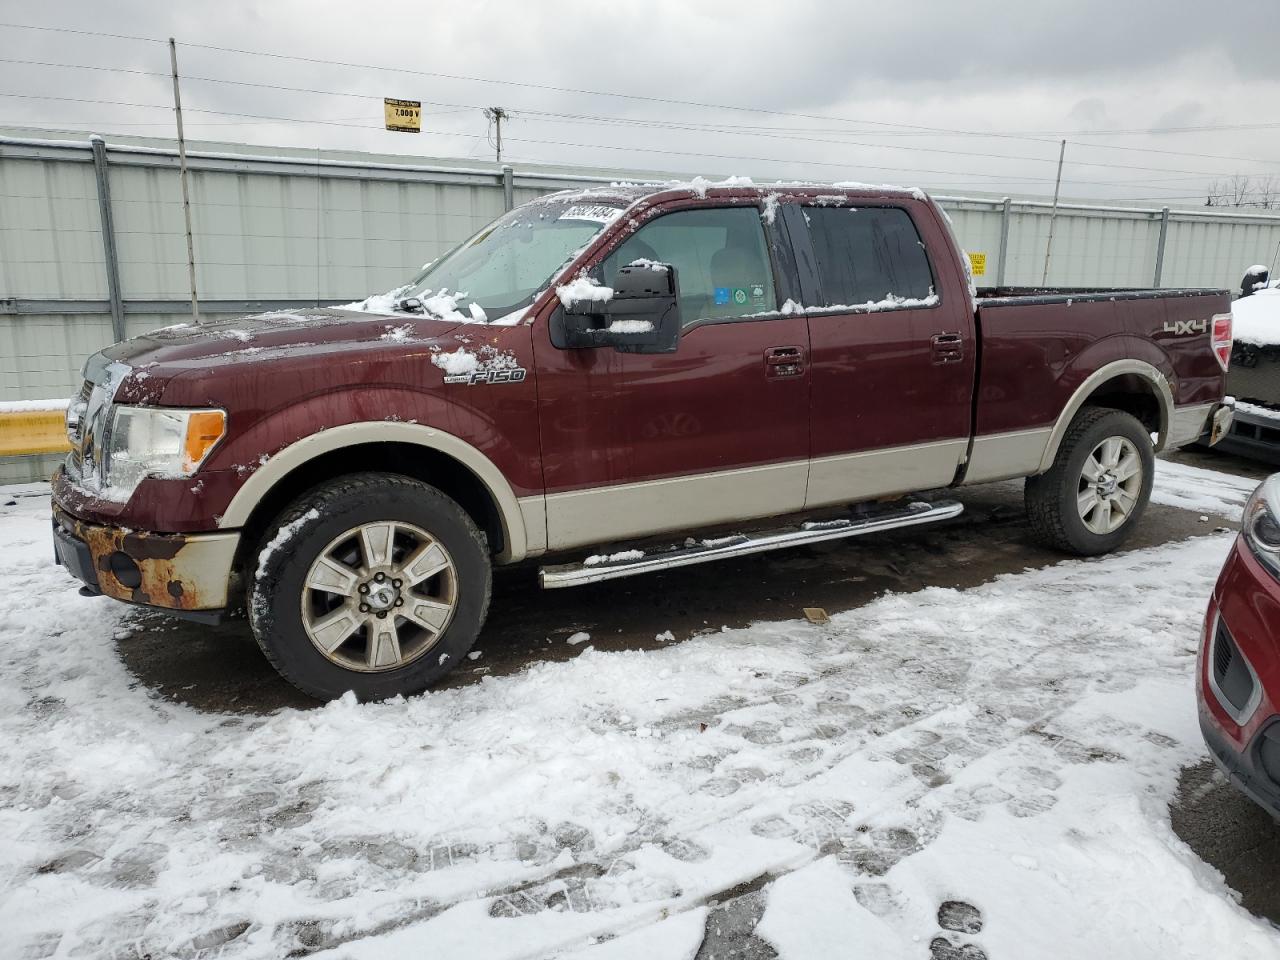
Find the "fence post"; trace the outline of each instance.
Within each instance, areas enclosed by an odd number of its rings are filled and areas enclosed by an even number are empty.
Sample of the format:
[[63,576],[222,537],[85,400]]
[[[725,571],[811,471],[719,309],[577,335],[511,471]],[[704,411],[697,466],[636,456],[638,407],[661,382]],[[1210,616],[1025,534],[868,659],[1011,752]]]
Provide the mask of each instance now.
[[996,281],[996,286],[1001,287],[1005,286],[1006,264],[1011,215],[1011,198],[1005,197],[1003,201],[1000,239],[998,257],[998,265]]
[[90,138],[100,213],[101,231],[104,248],[105,267],[113,333],[116,342],[126,339],[117,249],[116,245],[105,142],[101,136],[94,134]]
[[502,170],[502,184],[504,196],[504,210],[509,211],[513,209],[514,205],[514,195],[513,168],[509,165],[503,165]]
[[1165,252],[1170,212],[1170,208],[1166,206],[1162,208],[1159,234],[1155,262],[1153,286],[1158,288],[1161,284],[1163,261]]

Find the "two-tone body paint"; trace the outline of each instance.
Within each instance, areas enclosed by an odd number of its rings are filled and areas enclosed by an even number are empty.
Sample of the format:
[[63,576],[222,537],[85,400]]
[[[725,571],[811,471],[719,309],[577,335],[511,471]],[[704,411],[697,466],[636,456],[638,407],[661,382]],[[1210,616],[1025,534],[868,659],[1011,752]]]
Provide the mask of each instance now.
[[[277,315],[160,332],[109,348],[108,357],[131,366],[116,402],[223,409],[228,413],[228,433],[195,478],[143,480],[127,504],[102,500],[60,478],[54,500],[79,520],[156,532],[195,533],[229,529],[225,517],[244,513],[236,497],[309,439],[335,428],[390,422],[420,425],[428,447],[432,430],[475,452],[525,514],[527,553],[746,519],[950,482],[969,454],[973,465],[996,448],[977,443],[1025,433],[1043,448],[1088,379],[1114,361],[1139,361],[1165,379],[1177,404],[1214,403],[1222,396],[1222,375],[1203,335],[1182,336],[1177,322],[1213,316],[1227,307],[1225,294],[1200,291],[1122,295],[971,300],[958,248],[935,205],[910,191],[821,187],[581,190],[581,197],[626,208],[546,289],[517,325],[456,324],[425,317],[314,310],[303,320]],[[557,285],[598,264],[606,254],[652,218],[680,208],[746,205],[761,211],[780,300],[801,305],[749,318],[689,324],[672,354],[629,354],[606,348],[558,350],[549,339]],[[806,310],[805,242],[791,209],[838,193],[851,206],[895,205],[907,209],[923,239],[937,282],[937,306],[883,310]],[[436,354],[484,348],[505,355],[528,376],[501,384],[445,383]],[[1019,455],[986,475],[1025,475],[1040,470],[1040,451],[1020,442]],[[768,356],[779,348],[796,349],[799,374],[771,378]],[[959,358],[939,364],[931,342],[939,333],[959,336]]]

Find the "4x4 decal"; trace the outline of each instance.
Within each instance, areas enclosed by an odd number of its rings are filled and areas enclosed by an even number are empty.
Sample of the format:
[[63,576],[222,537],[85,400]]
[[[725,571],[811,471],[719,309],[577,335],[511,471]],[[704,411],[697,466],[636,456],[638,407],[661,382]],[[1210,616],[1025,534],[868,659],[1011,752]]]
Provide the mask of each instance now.
[[1163,328],[1164,333],[1173,333],[1176,337],[1208,332],[1209,321],[1205,319],[1194,319],[1192,320],[1177,320],[1165,321]]

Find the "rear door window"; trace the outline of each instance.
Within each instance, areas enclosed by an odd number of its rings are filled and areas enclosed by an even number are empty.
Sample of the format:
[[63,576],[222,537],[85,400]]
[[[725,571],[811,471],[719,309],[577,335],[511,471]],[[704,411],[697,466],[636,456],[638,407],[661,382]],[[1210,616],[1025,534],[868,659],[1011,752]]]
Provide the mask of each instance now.
[[605,258],[602,267],[602,282],[610,287],[618,268],[640,259],[672,264],[677,270],[681,312],[685,326],[702,319],[734,318],[778,310],[772,267],[758,208],[750,207],[689,209],[659,216],[640,228]]
[[827,207],[804,207],[819,274],[821,306],[867,306],[892,307],[902,301],[921,301],[931,297],[935,292],[933,276],[925,249],[913,221],[904,209],[896,207]]

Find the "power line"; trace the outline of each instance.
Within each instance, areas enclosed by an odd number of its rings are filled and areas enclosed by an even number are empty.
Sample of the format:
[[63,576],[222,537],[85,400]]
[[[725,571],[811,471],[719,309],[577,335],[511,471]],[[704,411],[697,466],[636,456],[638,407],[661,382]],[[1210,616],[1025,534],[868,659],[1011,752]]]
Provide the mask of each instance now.
[[[307,63],[519,87],[708,109],[727,110],[850,124],[865,124],[914,132],[910,135],[936,134],[1017,139],[1042,142],[1038,133],[964,131],[946,128],[730,105],[571,87],[415,70],[378,64],[364,64],[197,43],[186,46],[226,53]],[[874,143],[796,137],[791,128],[773,128],[777,133],[770,135],[763,126],[740,125],[740,129],[754,129],[753,135],[879,149],[903,149],[1022,162],[1053,162],[1043,158]],[[728,124],[699,124],[591,116],[587,114],[559,114],[548,111],[527,111],[544,122],[570,122],[603,123],[631,126],[658,126],[695,132],[705,129],[709,132],[738,134],[739,130]],[[584,148],[617,149],[731,160],[737,159],[758,162],[789,163],[845,167],[851,164],[819,161],[800,161],[639,147],[628,147],[599,144],[573,144],[561,141],[525,139],[521,142]],[[193,110],[189,112],[243,118],[268,122],[291,122],[370,129],[380,129],[372,125],[347,123],[340,121],[239,113],[213,110]],[[148,42],[165,42],[156,38],[27,24],[0,23],[4,27]],[[362,97],[373,99],[373,95],[326,91],[212,77],[191,78],[206,82],[225,83],[327,95]],[[1081,161],[1077,165],[1116,169],[1131,169],[1152,172],[1190,173],[1200,176],[1222,176],[1212,171],[1194,171]],[[138,75],[164,76],[158,72],[132,69],[31,61],[32,65],[108,70]],[[959,172],[855,164],[870,169],[948,175]],[[975,172],[966,175],[992,179],[1048,182],[1048,178],[1012,178],[1006,175]],[[1073,180],[1072,183],[1105,186],[1126,185],[1104,181]],[[1275,163],[1269,159],[1220,157],[1240,162]],[[45,99],[90,103],[114,103],[84,99],[49,97]],[[1102,144],[1079,144],[1086,148],[1141,149]],[[852,130],[847,132],[876,136],[889,135],[880,131]],[[1242,129],[1268,128],[1279,124],[1234,125]],[[437,131],[424,131],[432,134],[465,137],[478,136]],[[1073,135],[1102,135],[1107,131],[1075,131]],[[114,102],[120,106],[147,108],[160,106]],[[475,109],[476,105],[449,105],[458,110]],[[1195,128],[1165,128],[1169,132],[1189,131]],[[1219,125],[1203,129],[1228,129],[1233,125]],[[1145,131],[1111,131],[1119,134]],[[34,95],[9,95],[33,99]],[[1151,151],[1173,154],[1177,151]]]
[[[827,115],[681,99],[577,87],[418,70],[405,67],[325,59],[195,42],[184,42],[184,46],[220,52],[313,64],[397,73],[466,82],[519,87],[546,91],[721,110],[904,129],[928,133],[1034,140],[1043,140],[1048,137],[1172,133],[1228,129],[1266,129],[1280,127],[1280,123],[1266,124],[1232,124],[1195,127],[1152,128],[1143,130],[1093,131],[970,131],[942,127]],[[0,23],[0,27],[113,38],[149,42],[165,42],[159,39],[134,35],[104,33],[43,25]]]
[[[708,108],[767,113],[773,115],[908,128],[922,134],[1004,137],[1051,143],[1032,133],[962,131],[953,129],[825,116],[660,98],[630,94],[444,74],[380,65],[359,64],[195,43],[187,46],[238,54],[454,79],[470,82],[496,83],[584,94]],[[740,136],[742,131],[752,131],[751,135],[884,149],[909,149],[955,155],[1034,162],[1055,162],[1045,158],[836,140],[794,137],[794,133],[810,130],[717,123],[697,124],[690,122],[613,117],[534,110],[520,111],[546,122],[576,122],[658,127],[691,131],[706,130]],[[375,95],[193,75],[189,80],[322,95],[381,100]],[[167,76],[157,71],[0,57],[0,62],[60,68],[97,70],[158,77]],[[1200,154],[1102,144],[1074,144],[1086,148],[1117,149],[1276,165],[1278,160]],[[1193,171],[1076,160],[1078,165],[1163,172],[1192,173],[1199,176],[1222,176],[1214,171]],[[0,23],[0,26],[65,33],[90,34],[94,32],[66,28]],[[434,103],[439,106],[459,110],[488,109],[478,104]],[[1236,125],[1240,129],[1280,128],[1280,123]],[[121,34],[100,34],[107,37],[135,40],[153,39]],[[1073,131],[1070,135],[1103,135],[1108,131]],[[872,136],[887,135],[877,131],[847,131]],[[1164,128],[1171,133],[1199,128]],[[1232,125],[1219,125],[1202,129],[1230,129]],[[1130,130],[1113,133],[1135,133],[1143,131]],[[1157,127],[1147,132],[1162,132]]]
[[[521,110],[528,118],[537,122],[605,124],[635,127],[654,127],[692,132],[714,132],[723,134],[891,150],[909,150],[957,156],[1054,164],[1052,158],[956,150],[934,147],[921,147],[799,136],[786,128],[743,127],[725,124],[702,124],[687,122],[563,113],[538,110]],[[193,75],[188,80],[321,95],[373,100],[383,99],[378,95]],[[1073,164],[1110,169],[1129,169],[1148,172],[1181,173],[1212,177],[1224,176],[1223,172],[1108,163],[1074,159]],[[0,58],[0,62],[49,67],[111,71],[139,75],[163,77],[163,73],[136,69]],[[436,115],[473,109],[483,111],[493,109],[476,104],[458,104],[436,101],[422,101],[433,105],[453,109],[439,111]],[[1276,161],[1253,160],[1259,163]]]

